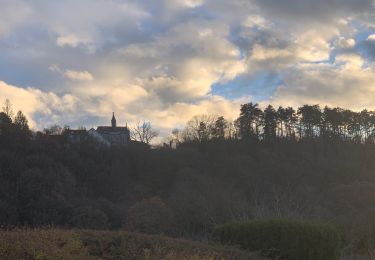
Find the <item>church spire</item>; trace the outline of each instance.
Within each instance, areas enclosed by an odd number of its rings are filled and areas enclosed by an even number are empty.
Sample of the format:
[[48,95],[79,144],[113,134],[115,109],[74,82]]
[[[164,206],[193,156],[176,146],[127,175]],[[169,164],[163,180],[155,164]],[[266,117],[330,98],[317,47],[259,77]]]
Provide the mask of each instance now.
[[112,126],[113,128],[116,127],[116,119],[113,111],[112,121],[111,119]]

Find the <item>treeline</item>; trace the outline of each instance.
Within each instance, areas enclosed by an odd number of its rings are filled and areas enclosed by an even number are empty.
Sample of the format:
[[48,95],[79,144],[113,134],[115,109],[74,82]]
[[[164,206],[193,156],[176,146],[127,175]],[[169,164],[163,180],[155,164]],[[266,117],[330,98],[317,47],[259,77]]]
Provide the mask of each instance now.
[[347,141],[358,143],[375,143],[375,112],[366,110],[359,112],[355,112],[348,109],[324,107],[323,109],[318,105],[305,105],[300,107],[296,110],[291,107],[284,108],[280,106],[277,109],[270,105],[263,110],[259,108],[258,104],[248,103],[241,106],[239,118],[232,122],[227,120],[221,116],[213,116],[203,115],[195,117],[187,123],[187,127],[182,131],[176,129],[172,132],[171,141],[175,142],[198,141],[205,141],[215,139],[254,139],[268,141],[273,141],[277,139],[297,140],[310,139],[329,139]]
[[361,118],[357,132],[352,132],[350,124],[326,119],[329,109],[320,110],[318,106],[304,106],[297,110],[287,109],[294,116],[292,121],[273,116],[275,109],[266,108],[263,112],[254,103],[241,106],[240,118],[231,123],[220,117],[198,116],[189,121],[184,130],[174,131],[172,141],[179,141],[175,150],[168,145],[152,149],[143,143],[133,142],[127,147],[108,147],[98,145],[94,140],[88,139],[75,143],[69,143],[60,130],[49,132],[33,132],[28,128],[26,118],[19,120],[4,110],[0,115],[0,226],[26,226],[30,227],[49,226],[97,229],[123,229],[147,233],[166,234],[170,236],[205,239],[209,237],[214,227],[228,222],[258,219],[282,218],[328,222],[338,226],[345,240],[345,250],[359,252],[375,248],[375,159],[375,146],[372,142],[372,112],[353,113]]

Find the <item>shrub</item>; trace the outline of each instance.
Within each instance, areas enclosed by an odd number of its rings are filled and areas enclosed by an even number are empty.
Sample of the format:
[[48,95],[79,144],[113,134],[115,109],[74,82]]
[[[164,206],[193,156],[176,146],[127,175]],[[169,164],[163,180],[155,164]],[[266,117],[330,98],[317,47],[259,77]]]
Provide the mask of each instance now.
[[349,232],[345,232],[345,242],[349,245],[345,248],[347,253],[354,254],[367,254],[370,252],[374,251],[375,247],[375,224],[372,220],[365,222],[358,225]]
[[70,224],[74,227],[86,229],[107,229],[108,227],[108,219],[105,213],[100,210],[89,207],[80,207],[73,212],[73,216],[70,220]]
[[330,225],[299,221],[280,219],[272,220],[259,220],[240,223],[232,223],[226,224],[215,229],[211,237],[216,241],[228,244],[235,244],[239,245],[243,248],[253,251],[260,251],[264,255],[270,257],[278,257],[282,259],[293,260],[335,260],[340,258],[340,236],[336,228]]
[[166,232],[170,227],[172,219],[172,214],[170,210],[167,205],[163,202],[161,198],[157,197],[151,197],[153,198],[143,200],[138,202],[129,209],[127,213],[127,217],[126,221],[125,226],[128,230],[146,233],[153,234],[157,234]]

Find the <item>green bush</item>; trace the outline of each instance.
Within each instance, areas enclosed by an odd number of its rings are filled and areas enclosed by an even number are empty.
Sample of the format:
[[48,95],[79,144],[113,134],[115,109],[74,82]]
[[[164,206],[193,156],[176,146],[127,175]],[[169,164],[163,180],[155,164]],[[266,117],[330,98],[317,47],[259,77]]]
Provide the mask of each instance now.
[[293,260],[335,260],[340,258],[340,236],[336,228],[330,225],[299,221],[280,219],[272,220],[260,220],[238,223],[232,223],[226,224],[215,229],[212,235],[213,240],[227,244],[235,244],[239,245],[243,248],[252,251],[260,251],[264,255],[270,257],[278,257],[282,259]]
[[71,226],[78,228],[85,229],[95,229],[99,230],[108,228],[108,217],[103,211],[89,207],[80,207],[75,210],[74,209],[73,215],[70,221]]

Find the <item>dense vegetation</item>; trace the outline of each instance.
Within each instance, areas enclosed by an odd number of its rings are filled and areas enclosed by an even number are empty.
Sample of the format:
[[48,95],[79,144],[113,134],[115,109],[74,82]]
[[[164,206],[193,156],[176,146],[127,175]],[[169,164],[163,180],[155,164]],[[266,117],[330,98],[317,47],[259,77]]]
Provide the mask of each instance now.
[[295,111],[290,108],[276,110],[269,106],[263,111],[251,103],[242,106],[240,117],[231,124],[222,117],[199,116],[192,119],[184,130],[174,130],[167,145],[151,149],[148,145],[133,141],[128,147],[104,147],[89,139],[78,143],[69,143],[64,134],[51,134],[51,131],[33,132],[29,130],[26,119],[20,111],[15,118],[9,116],[7,110],[0,114],[0,225],[5,226],[26,226],[31,227],[50,226],[95,229],[114,229],[123,228],[134,231],[189,238],[208,238],[215,227],[228,222],[254,219],[285,218],[303,220],[315,220],[335,224],[342,233],[346,252],[369,253],[375,246],[375,176],[374,113],[365,110],[359,113],[337,108],[326,108],[322,110],[317,106],[304,106]]
[[331,225],[315,223],[303,221],[297,221],[282,219],[274,219],[270,220],[259,220],[236,223],[229,223],[216,228],[213,233],[214,240],[228,244],[237,244],[244,248],[253,251],[262,252],[263,255],[270,257],[277,257],[281,259],[292,260],[324,260],[328,259],[333,260],[339,260],[341,253],[341,242],[340,235],[337,229]]

